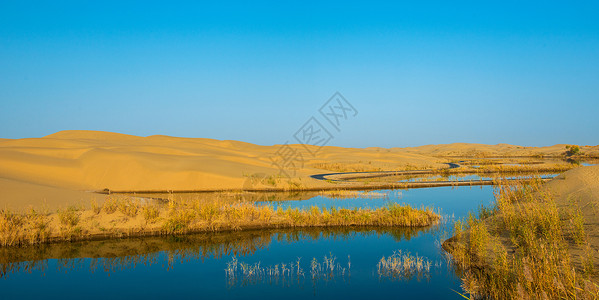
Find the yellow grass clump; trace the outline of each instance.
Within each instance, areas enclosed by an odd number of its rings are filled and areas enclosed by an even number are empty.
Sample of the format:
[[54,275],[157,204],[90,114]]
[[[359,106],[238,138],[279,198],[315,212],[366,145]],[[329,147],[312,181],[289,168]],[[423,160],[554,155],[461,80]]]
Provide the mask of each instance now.
[[[455,222],[455,234],[453,238],[445,242],[444,246],[452,255],[455,263],[462,271],[462,288],[470,298],[517,299],[597,299],[599,295],[599,285],[593,282],[594,270],[593,254],[582,226],[583,221],[579,212],[565,211],[557,206],[552,195],[540,188],[540,180],[514,185],[502,184],[495,191],[496,207],[481,210],[478,218],[471,215],[466,222]],[[570,247],[579,247],[585,250],[582,260],[582,266],[575,264],[569,251]]]
[[176,234],[216,231],[221,231],[269,228],[337,227],[360,226],[386,226],[419,227],[431,225],[439,221],[441,217],[438,213],[429,208],[416,209],[408,205],[390,204],[385,207],[370,209],[321,208],[314,206],[308,209],[289,208],[283,209],[265,205],[258,205],[253,202],[196,199],[190,200],[170,199],[166,205],[158,203],[149,204],[134,198],[121,196],[117,197],[110,196],[100,210],[94,204],[90,211],[72,207],[53,213],[42,214],[32,211],[22,214],[15,213],[4,210],[0,211],[0,246],[21,246],[40,243],[130,236]]

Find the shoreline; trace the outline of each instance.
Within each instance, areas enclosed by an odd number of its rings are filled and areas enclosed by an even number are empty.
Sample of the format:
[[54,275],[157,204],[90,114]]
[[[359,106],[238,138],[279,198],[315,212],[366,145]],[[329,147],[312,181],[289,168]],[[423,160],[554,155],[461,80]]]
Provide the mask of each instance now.
[[73,207],[51,213],[40,213],[32,210],[25,214],[21,214],[0,210],[0,249],[4,247],[24,247],[29,245],[142,236],[161,236],[210,232],[240,231],[262,229],[303,228],[328,228],[362,226],[382,226],[410,228],[425,227],[436,224],[442,220],[442,216],[430,208],[414,208],[409,205],[400,205],[393,202],[378,208],[330,208],[314,206],[303,209],[292,208],[276,209],[269,205],[259,205],[246,201],[205,201],[201,199],[185,200],[174,200],[165,205],[144,203],[132,197],[112,198],[101,206],[93,205],[91,211]]
[[[582,297],[599,294],[599,273],[596,268],[599,264],[599,216],[597,212],[599,201],[599,166],[589,166],[568,171],[546,183],[523,184],[508,188],[502,187],[495,195],[495,206],[481,209],[477,216],[456,222],[454,235],[442,242],[442,248],[451,255],[456,265],[463,273],[462,279],[466,294],[475,298],[488,296],[492,298],[504,295],[528,295],[534,298],[543,295],[553,298],[578,296]],[[526,281],[526,286],[519,285]]]
[[[391,183],[368,185],[341,185],[344,183],[339,183],[339,185],[333,186],[295,189],[281,188],[267,188],[245,189],[232,189],[210,190],[152,190],[120,191],[97,191],[93,193],[108,195],[115,194],[127,195],[136,194],[185,194],[196,193],[200,194],[205,193],[234,192],[307,192],[321,191],[342,190],[366,190],[389,189],[429,188],[434,187],[465,186],[496,185],[495,180],[488,179],[482,180],[449,181],[411,182]],[[521,181],[521,179],[507,179],[504,181]],[[548,182],[551,179],[540,179]]]

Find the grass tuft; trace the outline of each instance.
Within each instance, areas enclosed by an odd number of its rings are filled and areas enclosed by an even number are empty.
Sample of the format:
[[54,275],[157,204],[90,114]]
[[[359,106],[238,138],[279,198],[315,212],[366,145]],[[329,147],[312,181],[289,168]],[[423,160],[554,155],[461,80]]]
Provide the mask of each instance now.
[[[563,214],[558,208],[552,196],[541,189],[541,181],[535,181],[515,185],[501,184],[495,192],[495,207],[483,211],[478,219],[471,214],[466,223],[456,223],[455,237],[446,242],[446,247],[452,255],[455,265],[462,270],[462,288],[471,298],[514,299],[565,299],[586,298],[595,299],[599,293],[598,286],[587,279],[594,274],[593,251],[588,244],[582,216],[579,210],[569,219],[559,218]],[[585,254],[582,258],[582,267],[576,267],[570,256],[569,247],[586,247]],[[575,241],[573,246],[567,241]]]

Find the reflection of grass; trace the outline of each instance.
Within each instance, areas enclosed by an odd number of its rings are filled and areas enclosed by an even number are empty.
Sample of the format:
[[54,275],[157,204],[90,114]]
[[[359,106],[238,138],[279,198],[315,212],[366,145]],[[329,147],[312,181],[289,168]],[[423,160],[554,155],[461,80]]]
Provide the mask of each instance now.
[[91,238],[95,236],[109,237],[114,236],[127,236],[139,234],[164,234],[268,228],[311,227],[390,226],[415,227],[427,226],[437,222],[441,216],[429,208],[416,209],[408,205],[404,206],[393,203],[385,207],[374,209],[319,208],[315,206],[304,210],[295,208],[275,209],[271,206],[256,205],[252,202],[238,201],[234,202],[218,200],[207,201],[200,198],[192,200],[171,199],[166,206],[157,204],[141,204],[138,199],[121,196],[117,199],[110,196],[98,214],[94,211],[83,211],[73,208],[62,210],[57,213],[44,215],[47,222],[40,223],[39,218],[31,213],[23,214],[15,214],[4,211],[0,211],[0,240],[4,246],[35,244],[41,242]]
[[[552,196],[540,189],[540,181],[514,186],[500,185],[496,193],[496,208],[483,211],[480,216],[491,216],[486,218],[470,216],[466,223],[456,222],[456,230],[454,239],[446,244],[456,263],[464,272],[462,278],[464,291],[475,298],[484,297],[505,299],[528,298],[532,299],[551,298],[597,298],[599,286],[585,278],[591,276],[594,269],[593,256],[583,227],[580,213],[570,213],[570,218],[562,219],[565,215],[557,206]],[[579,247],[586,252],[582,258],[582,268],[575,266],[570,257],[568,247]],[[570,240],[576,241],[575,245],[570,244]]]

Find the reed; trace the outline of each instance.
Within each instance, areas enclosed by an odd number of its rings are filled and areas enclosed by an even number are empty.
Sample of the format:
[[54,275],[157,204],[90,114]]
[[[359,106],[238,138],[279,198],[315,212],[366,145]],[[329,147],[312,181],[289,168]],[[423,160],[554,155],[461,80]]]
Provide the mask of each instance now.
[[[456,234],[445,246],[453,256],[454,263],[462,272],[462,287],[466,294],[473,298],[512,299],[577,299],[596,299],[599,295],[599,286],[590,279],[594,271],[593,253],[587,241],[582,224],[582,217],[579,213],[567,214],[559,209],[552,196],[541,188],[541,182],[537,180],[513,185],[505,183],[496,187],[494,208],[482,211],[477,218],[471,214],[467,222],[460,222],[456,227]],[[573,247],[586,248],[586,255],[583,259],[583,267],[577,267],[573,261],[569,250]],[[576,241],[572,245],[569,241]]]
[[339,189],[335,190],[331,190],[321,191],[320,194],[325,197],[334,199],[338,199],[359,198],[357,197],[364,198],[373,199],[388,198],[388,193],[377,192],[373,191],[361,192],[363,191],[348,190]]
[[[251,264],[240,262],[236,256],[233,256],[230,261],[226,263],[225,273],[227,280],[228,286],[243,286],[267,282],[271,284],[285,284],[294,281],[301,285],[307,275],[302,264],[301,258],[288,263],[283,263],[267,266],[263,266],[258,262]],[[309,277],[312,283],[315,284],[320,281],[328,281],[341,278],[346,279],[351,276],[351,263],[349,255],[348,257],[347,264],[342,264],[334,254],[330,253],[321,260],[315,257],[310,260],[309,271]]]
[[105,213],[110,214],[114,213],[118,208],[119,207],[118,200],[115,196],[111,195],[109,195],[105,201],[102,207]]
[[432,264],[431,261],[423,257],[416,255],[412,255],[408,252],[404,252],[398,250],[388,257],[382,257],[377,265],[377,273],[380,278],[388,278],[396,280],[409,280],[415,277],[418,279],[422,279],[424,277],[429,277]]
[[230,231],[253,229],[285,228],[333,227],[372,226],[414,227],[422,227],[437,223],[441,218],[439,213],[430,208],[414,208],[410,206],[392,203],[378,209],[349,209],[332,207],[328,208],[313,207],[306,209],[289,208],[283,209],[275,209],[269,205],[258,205],[254,202],[221,200],[217,199],[209,200],[201,198],[190,200],[177,199],[173,196],[166,204],[154,203],[140,203],[139,199],[121,196],[108,198],[98,214],[95,210],[85,211],[73,207],[53,213],[41,215],[34,212],[20,214],[0,210],[0,240],[2,246],[22,246],[39,243],[129,236],[181,234],[199,232]]
[[140,206],[138,201],[134,200],[130,198],[125,198],[118,201],[117,206],[119,211],[125,215],[129,217],[134,217],[137,215]]
[[145,206],[142,208],[142,212],[145,222],[146,220],[146,224],[151,224],[156,222],[159,217],[160,213],[158,209],[154,206]]

